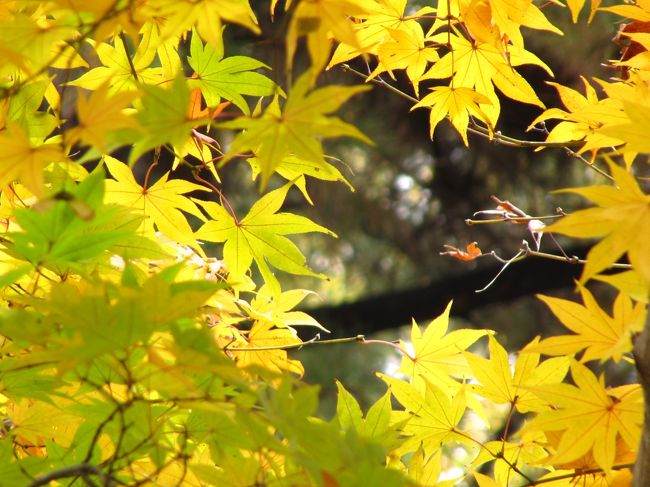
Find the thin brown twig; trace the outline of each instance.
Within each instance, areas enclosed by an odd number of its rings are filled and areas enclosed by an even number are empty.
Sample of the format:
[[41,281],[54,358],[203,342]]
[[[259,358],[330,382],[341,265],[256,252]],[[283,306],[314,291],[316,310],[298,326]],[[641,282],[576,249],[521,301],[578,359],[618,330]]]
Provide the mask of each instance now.
[[489,219],[478,220],[470,219],[465,219],[465,223],[468,225],[473,225],[488,224],[509,222],[510,223],[523,223],[528,222],[534,220],[546,220],[559,219],[565,215],[545,215],[543,216],[512,217],[505,216],[501,218]]
[[[531,480],[523,487],[533,487],[547,483],[554,482],[560,480],[576,478],[580,476],[600,473],[604,473],[604,469],[595,467],[596,468],[584,469],[574,469],[572,473],[563,474],[559,475],[536,480]],[[612,470],[618,470],[629,469],[633,467],[635,463],[627,463],[623,464],[612,465]]]

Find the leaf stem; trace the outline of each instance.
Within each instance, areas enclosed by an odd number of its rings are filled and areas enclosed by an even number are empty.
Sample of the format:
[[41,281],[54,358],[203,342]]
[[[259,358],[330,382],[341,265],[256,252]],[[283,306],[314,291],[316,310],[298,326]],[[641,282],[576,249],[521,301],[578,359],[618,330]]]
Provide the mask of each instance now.
[[233,208],[226,197],[221,190],[211,183],[203,178],[198,174],[198,170],[193,171],[193,176],[195,180],[203,184],[209,188],[218,195],[221,202],[227,209],[234,221],[236,226],[240,225],[239,221]]
[[119,34],[125,53],[126,58],[127,58],[131,73],[137,85],[140,81],[138,77],[137,71],[135,67],[131,56],[129,52],[126,37],[122,29]]
[[145,193],[149,186],[149,181],[154,167],[158,165],[161,152],[161,147],[159,146],[155,148],[154,154],[154,158],[152,163],[147,170],[143,183],[143,193]]
[[465,223],[468,225],[478,225],[483,224],[502,223],[506,222],[515,223],[521,223],[528,222],[534,220],[542,220],[557,219],[562,217],[566,215],[546,215],[542,216],[513,217],[505,216],[501,218],[491,219],[476,220],[472,219],[465,219]]

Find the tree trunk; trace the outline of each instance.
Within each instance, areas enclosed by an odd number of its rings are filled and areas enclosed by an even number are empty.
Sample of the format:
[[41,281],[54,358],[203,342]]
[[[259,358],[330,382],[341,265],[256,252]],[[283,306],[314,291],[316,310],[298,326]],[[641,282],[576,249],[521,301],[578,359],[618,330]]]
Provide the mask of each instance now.
[[648,313],[644,329],[640,335],[635,339],[634,353],[636,368],[638,373],[639,381],[643,389],[645,406],[644,419],[644,423],[641,435],[641,439],[634,471],[633,487],[646,487],[650,486],[650,313]]

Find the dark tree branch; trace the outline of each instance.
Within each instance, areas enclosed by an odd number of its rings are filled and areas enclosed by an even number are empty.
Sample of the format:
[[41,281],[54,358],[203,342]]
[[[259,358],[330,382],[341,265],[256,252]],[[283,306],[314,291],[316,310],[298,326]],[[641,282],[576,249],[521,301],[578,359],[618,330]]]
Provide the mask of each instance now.
[[[305,310],[332,332],[332,338],[355,335],[367,335],[409,323],[412,318],[418,321],[431,319],[441,313],[449,301],[453,299],[452,315],[466,318],[473,312],[487,305],[510,302],[522,297],[552,290],[573,287],[582,270],[581,265],[530,257],[509,267],[489,289],[481,293],[474,292],[482,288],[501,270],[501,265],[494,264],[487,267],[482,261],[478,268],[462,275],[440,278],[425,286],[391,292],[337,305],[329,305]],[[588,247],[568,249],[569,255],[584,255]]]
[[89,477],[90,476],[98,476],[101,482],[101,485],[105,486],[112,485],[109,478],[96,466],[86,463],[79,464],[73,465],[54,470],[34,479],[29,485],[29,487],[38,487],[47,485],[56,480],[73,477],[82,477],[88,485],[95,485]]

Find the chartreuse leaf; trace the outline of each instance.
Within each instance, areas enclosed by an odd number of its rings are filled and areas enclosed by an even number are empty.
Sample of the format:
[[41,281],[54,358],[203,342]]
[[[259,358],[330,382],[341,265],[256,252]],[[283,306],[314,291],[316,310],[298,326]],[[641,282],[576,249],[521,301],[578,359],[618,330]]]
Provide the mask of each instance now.
[[[188,108],[190,104],[190,91],[187,82],[180,72],[172,83],[163,87],[159,86],[147,85],[140,87],[144,93],[142,100],[142,106],[138,111],[136,117],[145,134],[137,133],[134,147],[128,160],[135,161],[142,154],[148,150],[167,143],[177,147],[182,147],[189,138],[192,128],[201,124],[201,120],[190,120],[187,115]],[[127,137],[134,137],[128,133]]]
[[404,356],[399,371],[410,377],[413,383],[421,383],[423,376],[436,384],[448,387],[453,390],[457,390],[458,384],[453,378],[466,378],[471,377],[471,371],[463,352],[477,340],[483,336],[490,334],[490,330],[472,330],[466,329],[458,330],[447,333],[449,322],[450,302],[443,313],[428,324],[423,333],[413,320],[411,334],[411,342],[413,349],[412,357]]
[[610,171],[617,186],[593,186],[563,190],[564,191],[578,194],[594,202],[598,206],[574,212],[546,228],[546,232],[558,233],[579,238],[604,237],[587,253],[587,260],[579,283],[584,283],[615,262],[625,254],[636,271],[646,280],[650,280],[650,240],[642,229],[650,228],[650,195],[644,193],[631,173],[613,163],[609,163]]
[[[274,171],[285,179],[294,183],[300,190],[311,205],[313,203],[307,191],[305,176],[309,176],[326,181],[340,181],[347,185],[350,190],[355,191],[350,182],[346,179],[336,167],[327,162],[316,162],[305,159],[300,159],[290,154],[278,164]],[[254,180],[260,174],[261,168],[256,157],[247,159],[252,169]]]
[[66,266],[102,255],[107,250],[125,238],[135,235],[136,227],[121,227],[116,224],[123,223],[131,211],[122,207],[103,205],[104,185],[104,174],[102,170],[97,170],[69,192],[63,190],[44,200],[39,205],[39,210],[32,208],[19,208],[14,211],[14,216],[23,231],[12,234],[14,252],[35,265],[49,265]]
[[245,113],[250,114],[249,106],[242,95],[261,96],[271,95],[277,90],[274,82],[265,76],[255,71],[260,68],[269,68],[265,64],[253,58],[242,56],[233,56],[224,59],[223,47],[221,43],[219,49],[214,49],[208,45],[204,46],[196,32],[193,32],[190,48],[191,55],[188,59],[189,64],[194,70],[198,79],[189,80],[190,88],[199,87],[206,101],[207,107],[215,107],[220,103],[222,98],[231,101]]
[[397,445],[401,427],[405,422],[392,422],[391,394],[389,390],[370,407],[364,418],[363,413],[357,401],[344,387],[341,383],[337,381],[338,396],[337,405],[337,413],[335,417],[343,431],[351,429],[357,432],[361,437],[374,439],[387,448],[393,448]]
[[637,384],[605,389],[602,377],[598,379],[586,366],[574,361],[571,365],[571,374],[575,385],[561,384],[536,386],[531,389],[555,407],[540,413],[525,426],[524,431],[561,431],[561,437],[554,453],[549,460],[551,464],[560,465],[576,459],[590,452],[598,465],[607,473],[611,471],[616,453],[617,440],[622,439],[629,448],[634,450],[638,447],[639,437],[643,420],[643,403],[641,387]]
[[[522,413],[541,410],[548,408],[548,403],[542,400],[526,387],[549,383],[560,383],[568,371],[569,359],[565,357],[548,360],[539,364],[539,353],[521,353],[515,363],[514,371],[511,370],[507,352],[491,334],[489,338],[489,346],[490,356],[489,360],[471,353],[466,353],[465,356],[479,385],[470,386],[472,391],[498,404],[509,404]],[[534,348],[538,340],[536,338],[529,347]]]
[[279,295],[280,287],[268,264],[287,273],[325,277],[310,270],[306,265],[304,256],[296,246],[284,235],[318,232],[335,236],[335,234],[305,217],[288,213],[277,213],[283,203],[291,183],[287,184],[265,195],[253,205],[247,215],[241,220],[222,206],[214,202],[195,201],[205,209],[212,219],[203,225],[196,233],[196,238],[213,242],[224,242],[224,259],[233,281],[243,281],[254,261],[272,295]]
[[262,286],[256,293],[254,298],[249,303],[242,300],[238,303],[241,308],[245,309],[250,317],[259,321],[268,321],[279,327],[312,326],[328,333],[330,332],[305,312],[293,310],[303,299],[313,293],[303,289],[295,289],[283,292],[277,296],[273,296],[273,294],[267,286]]
[[542,295],[538,296],[550,309],[557,318],[574,334],[557,336],[544,339],[538,344],[526,347],[526,350],[553,355],[572,355],[584,350],[580,362],[586,362],[598,359],[604,361],[611,358],[618,362],[624,354],[630,352],[633,346],[632,336],[642,330],[645,322],[645,306],[641,303],[635,303],[625,294],[619,293],[614,303],[612,316],[608,315],[600,306],[594,297],[584,286],[580,290],[584,305],[571,301]]
[[56,128],[58,122],[56,117],[48,112],[38,111],[48,89],[52,89],[52,85],[50,79],[42,79],[28,84],[22,87],[15,95],[11,96],[5,113],[0,112],[0,126],[6,126],[8,120],[18,125],[28,134],[30,138],[43,140],[46,137]]
[[245,117],[221,124],[221,127],[244,130],[236,136],[221,163],[222,165],[238,155],[251,151],[257,156],[261,177],[261,187],[265,188],[270,177],[279,165],[290,155],[326,167],[325,159],[321,139],[342,136],[350,136],[370,144],[369,139],[353,126],[329,115],[336,111],[352,96],[370,88],[366,86],[345,87],[341,86],[330,86],[314,90],[309,72],[302,75],[293,86],[286,102],[281,109],[277,95],[261,115],[254,117]]
[[354,428],[359,430],[363,417],[363,413],[357,401],[345,388],[337,379],[336,384],[338,392],[337,398],[336,419],[344,430],[350,428]]
[[425,388],[422,392],[407,382],[378,373],[379,377],[386,382],[393,397],[404,407],[406,411],[393,411],[393,418],[405,423],[401,430],[403,434],[409,436],[406,444],[412,447],[413,452],[421,444],[428,455],[434,452],[442,445],[450,442],[467,442],[467,438],[459,433],[458,425],[463,416],[466,409],[466,403],[465,394],[462,390],[451,397],[444,391],[425,378],[424,377]]
[[145,219],[142,224],[146,236],[154,236],[154,228],[161,232],[174,241],[188,244],[198,249],[192,229],[182,211],[204,220],[205,218],[195,204],[183,194],[195,191],[206,191],[206,188],[180,179],[168,180],[168,172],[164,175],[150,187],[146,188],[137,183],[130,168],[125,164],[110,156],[104,156],[104,162],[109,172],[115,180],[106,180],[106,202],[112,202],[131,207]]

